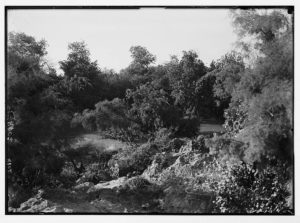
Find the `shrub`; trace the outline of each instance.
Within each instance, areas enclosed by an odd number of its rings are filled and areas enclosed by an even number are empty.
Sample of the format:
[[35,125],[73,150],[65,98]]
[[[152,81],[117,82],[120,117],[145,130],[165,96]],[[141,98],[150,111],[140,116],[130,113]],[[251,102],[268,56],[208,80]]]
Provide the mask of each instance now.
[[76,170],[75,170],[73,165],[69,162],[66,162],[61,172],[59,177],[61,182],[65,188],[66,188],[70,187],[74,185],[76,180],[78,176]]
[[100,182],[101,181],[106,181],[111,180],[111,178],[108,172],[108,170],[104,169],[102,169],[102,167],[101,163],[93,163],[89,165],[88,165],[85,170],[81,178],[84,179],[85,182],[92,182],[95,184]]
[[175,138],[171,140],[167,143],[166,144],[162,149],[163,151],[168,152],[179,152],[180,148],[187,143],[187,140],[180,138]]
[[31,190],[26,190],[19,186],[8,187],[8,195],[7,193],[8,199],[8,206],[13,208],[17,208],[21,205],[20,204],[24,202],[30,198],[32,194]]
[[223,162],[224,163],[228,162],[233,163],[233,164],[242,160],[243,160],[244,156],[244,152],[247,146],[244,143],[233,138],[227,137],[226,135],[218,136],[215,135],[214,137],[205,140],[205,146],[209,148],[210,154],[215,155],[218,157],[219,161]]
[[287,184],[289,177],[289,173],[286,164],[276,160],[276,165],[269,165],[261,171],[256,170],[253,166],[244,163],[241,165],[235,165],[226,172],[226,179],[219,182],[216,188],[217,198],[213,201],[214,205],[214,211],[220,213],[265,213],[272,214],[270,213],[282,214],[293,213],[293,209],[288,206],[287,199],[289,195]]
[[195,150],[199,151],[201,153],[209,153],[209,149],[206,145],[205,143],[206,137],[203,135],[199,135],[196,139],[195,141],[194,139],[194,145],[193,145]]
[[159,130],[155,132],[154,139],[155,143],[161,144],[165,144],[170,141],[173,137],[174,135],[172,130],[167,128],[160,128]]
[[123,176],[134,173],[137,175],[142,173],[147,167],[147,166],[151,164],[154,155],[159,151],[157,146],[156,144],[146,143],[135,149],[131,148],[127,148],[121,151],[112,157],[108,164],[109,168],[110,168],[112,173],[110,174],[114,177]]
[[200,124],[198,119],[196,118],[185,118],[185,117],[180,120],[179,125],[175,134],[178,137],[191,137],[195,136],[198,132],[199,128],[199,124]]
[[161,187],[164,188],[164,198],[162,203],[162,207],[166,212],[183,213],[247,213],[288,214],[293,213],[293,204],[291,200],[292,194],[290,175],[290,169],[287,163],[277,159],[267,160],[263,168],[259,169],[254,165],[247,164],[241,161],[236,163],[220,162],[218,156],[214,155],[204,154],[195,158],[200,162],[194,163],[195,155],[190,158],[183,156],[179,157],[175,164],[161,172],[159,177]]

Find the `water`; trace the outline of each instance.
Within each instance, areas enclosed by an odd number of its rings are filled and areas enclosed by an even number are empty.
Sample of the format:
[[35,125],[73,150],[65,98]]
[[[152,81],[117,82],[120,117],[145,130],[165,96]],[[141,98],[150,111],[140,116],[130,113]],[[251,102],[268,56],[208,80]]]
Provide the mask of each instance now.
[[221,133],[225,131],[225,130],[221,124],[200,124],[200,125],[199,129],[200,133],[214,133],[212,132]]
[[105,151],[103,150],[109,151],[113,151],[118,150],[127,146],[126,144],[118,140],[104,138],[101,134],[97,133],[90,133],[88,134],[83,134],[77,137],[73,144],[72,147],[75,148],[86,146],[91,146],[99,150],[100,151]]

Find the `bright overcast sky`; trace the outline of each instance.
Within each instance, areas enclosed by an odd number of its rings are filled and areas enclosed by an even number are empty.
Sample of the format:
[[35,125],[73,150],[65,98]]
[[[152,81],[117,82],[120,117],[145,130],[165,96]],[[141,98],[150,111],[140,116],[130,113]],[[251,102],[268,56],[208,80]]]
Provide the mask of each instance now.
[[157,64],[163,63],[169,60],[171,55],[176,55],[181,56],[183,50],[188,50],[192,49],[196,51],[201,59],[208,65],[213,59],[217,59],[233,48],[233,44],[236,39],[236,35],[233,31],[228,9],[153,9],[131,10],[109,10],[105,9],[81,10],[70,10],[8,10],[8,31],[23,32],[34,37],[39,40],[43,38],[48,42],[48,61],[58,69],[58,61],[66,59],[68,51],[67,48],[68,43],[85,40],[91,53],[91,58],[98,61],[100,68],[105,68],[113,69],[117,71],[128,66],[131,60],[129,49],[131,46],[138,45],[144,46],[153,54],[157,56]]

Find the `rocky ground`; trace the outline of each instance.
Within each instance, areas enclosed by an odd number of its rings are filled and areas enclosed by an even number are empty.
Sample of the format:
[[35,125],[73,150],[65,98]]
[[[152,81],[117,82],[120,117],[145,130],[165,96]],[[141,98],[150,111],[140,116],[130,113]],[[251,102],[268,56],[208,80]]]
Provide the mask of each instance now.
[[[19,208],[10,208],[9,212],[54,213],[158,213],[165,212],[202,213],[208,213],[213,195],[208,193],[198,194],[193,195],[190,191],[174,191],[174,185],[172,185],[172,179],[183,178],[194,178],[205,161],[209,159],[209,150],[203,145],[203,138],[195,140],[183,139],[175,138],[155,151],[151,163],[140,174],[128,174],[106,182],[100,182],[96,184],[79,179],[72,188],[65,189],[61,188],[40,190],[36,195],[25,202],[21,204]],[[122,164],[116,162],[110,162],[117,167]]]

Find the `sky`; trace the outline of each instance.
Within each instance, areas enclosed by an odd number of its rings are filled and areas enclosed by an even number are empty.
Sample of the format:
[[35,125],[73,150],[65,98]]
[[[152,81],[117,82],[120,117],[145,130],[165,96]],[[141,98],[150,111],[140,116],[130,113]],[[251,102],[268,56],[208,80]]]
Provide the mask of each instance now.
[[198,53],[199,57],[205,64],[209,65],[211,61],[219,58],[231,50],[237,37],[233,29],[228,9],[149,9],[118,9],[77,9],[17,10],[8,10],[7,23],[8,21],[8,31],[23,32],[34,37],[38,40],[45,39],[48,44],[48,53],[47,58],[50,64],[54,66],[60,74],[58,62],[67,58],[68,51],[67,47],[69,43],[76,41],[85,41],[91,53],[92,60],[97,60],[100,68],[113,69],[118,72],[119,70],[128,66],[131,61],[129,49],[132,46],[140,45],[146,47],[157,59],[156,64],[161,64],[169,61],[171,55],[183,56],[181,51],[194,50]]

